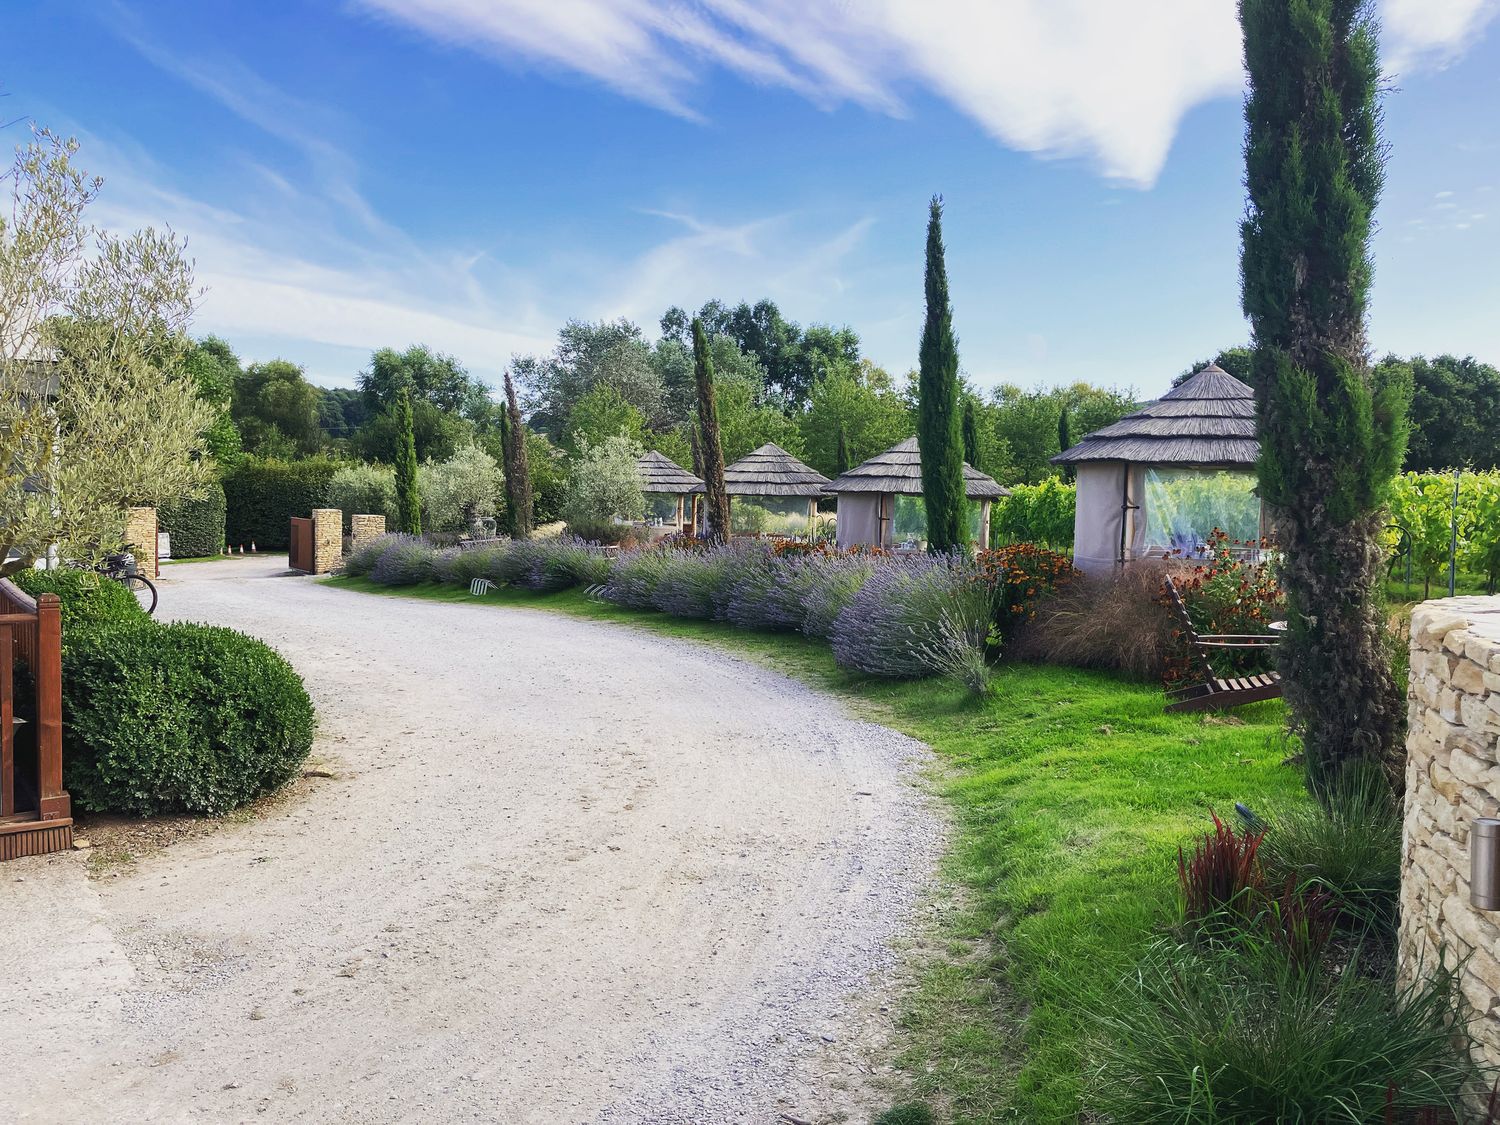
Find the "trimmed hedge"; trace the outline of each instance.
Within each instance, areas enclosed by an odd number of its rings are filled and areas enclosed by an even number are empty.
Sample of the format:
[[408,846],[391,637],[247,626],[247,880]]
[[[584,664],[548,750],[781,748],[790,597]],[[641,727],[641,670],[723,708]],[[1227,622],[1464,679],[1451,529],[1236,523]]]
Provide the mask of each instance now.
[[224,489],[218,482],[213,482],[202,499],[182,501],[173,505],[164,505],[158,512],[159,527],[170,534],[172,558],[202,558],[223,555],[226,542],[226,499]]
[[264,643],[227,628],[185,623],[162,625],[148,619],[74,630],[63,649],[64,782],[79,808],[147,815],[175,812],[220,815],[282,785],[296,774],[310,750],[315,724],[313,707],[301,680],[287,661]]
[[53,570],[26,569],[13,575],[12,580],[21,590],[34,597],[46,593],[57,594],[61,599],[61,618],[64,635],[68,637],[73,629],[110,624],[148,621],[149,617],[132,592],[122,584],[91,571],[66,568]]
[[226,542],[230,547],[255,545],[258,549],[285,550],[289,544],[289,520],[293,517],[308,517],[312,510],[326,505],[330,482],[340,463],[327,458],[317,457],[291,462],[247,457],[223,475],[223,487],[226,497]]

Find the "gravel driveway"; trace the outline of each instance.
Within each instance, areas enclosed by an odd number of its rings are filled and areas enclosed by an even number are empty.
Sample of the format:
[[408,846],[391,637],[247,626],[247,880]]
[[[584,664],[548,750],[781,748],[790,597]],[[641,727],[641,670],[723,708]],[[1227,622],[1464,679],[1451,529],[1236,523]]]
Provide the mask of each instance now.
[[918,784],[925,749],[892,731],[852,719],[835,700],[742,660],[635,630],[535,611],[371,597],[285,576],[283,559],[172,565],[162,585],[162,613],[242,628],[277,646],[302,672],[321,714],[315,762],[333,775],[269,812],[152,853],[114,877],[89,877],[83,852],[1,865],[0,1034],[7,1046],[0,1119],[30,1121],[774,1122],[783,1111],[808,1120],[865,1120],[884,1095],[869,1069],[885,1034],[900,937],[911,932],[941,846],[942,823]]

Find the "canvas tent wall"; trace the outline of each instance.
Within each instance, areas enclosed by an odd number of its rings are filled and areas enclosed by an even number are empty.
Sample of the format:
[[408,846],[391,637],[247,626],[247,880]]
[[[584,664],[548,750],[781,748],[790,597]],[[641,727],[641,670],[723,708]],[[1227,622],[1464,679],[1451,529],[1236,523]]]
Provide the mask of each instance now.
[[1177,549],[1192,554],[1217,526],[1236,538],[1257,539],[1262,535],[1261,504],[1254,490],[1254,472],[1259,450],[1252,389],[1212,363],[1163,396],[1116,423],[1089,434],[1076,445],[1053,458],[1054,463],[1074,465],[1077,473],[1074,562],[1082,571],[1098,570]]
[[[826,490],[838,497],[838,546],[843,549],[859,546],[897,547],[920,524],[925,528],[925,512],[920,511],[922,491],[919,447],[915,437],[909,438],[841,475]],[[965,464],[963,468],[967,495],[971,505],[971,537],[981,546],[989,545],[990,508],[993,500],[1011,494],[993,479]]]

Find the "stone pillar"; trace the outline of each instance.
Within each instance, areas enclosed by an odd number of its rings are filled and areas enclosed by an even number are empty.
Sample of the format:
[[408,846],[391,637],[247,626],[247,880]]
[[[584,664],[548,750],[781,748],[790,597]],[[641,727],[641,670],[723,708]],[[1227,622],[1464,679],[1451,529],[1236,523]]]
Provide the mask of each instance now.
[[1500,603],[1500,597],[1461,597],[1423,603],[1414,610],[1411,627],[1411,658],[1399,954],[1404,979],[1432,967],[1441,948],[1450,967],[1468,959],[1458,982],[1470,1008],[1474,1061],[1487,1068],[1500,1067],[1500,912],[1476,910],[1470,903],[1469,833],[1473,818],[1500,816]]
[[343,554],[342,525],[342,511],[337,509],[314,509],[312,513],[313,527],[312,574],[324,574],[333,572],[341,567]]
[[133,507],[128,510],[124,537],[127,547],[135,557],[140,573],[151,580],[160,576],[157,555],[157,539],[158,529],[157,510],[153,507]]
[[369,542],[386,534],[386,519],[385,515],[356,514],[351,517],[352,541],[352,549],[356,549]]

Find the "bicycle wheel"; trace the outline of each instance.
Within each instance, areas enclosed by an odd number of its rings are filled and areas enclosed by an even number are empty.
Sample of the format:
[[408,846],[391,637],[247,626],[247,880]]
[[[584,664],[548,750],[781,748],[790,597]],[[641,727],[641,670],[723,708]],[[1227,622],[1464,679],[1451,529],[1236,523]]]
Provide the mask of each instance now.
[[147,579],[139,575],[122,576],[119,580],[131,592],[148,615],[153,614],[157,604],[158,596],[156,587]]

